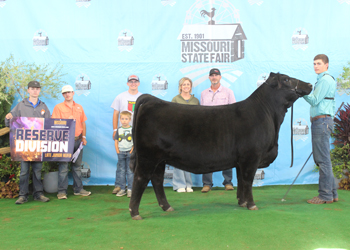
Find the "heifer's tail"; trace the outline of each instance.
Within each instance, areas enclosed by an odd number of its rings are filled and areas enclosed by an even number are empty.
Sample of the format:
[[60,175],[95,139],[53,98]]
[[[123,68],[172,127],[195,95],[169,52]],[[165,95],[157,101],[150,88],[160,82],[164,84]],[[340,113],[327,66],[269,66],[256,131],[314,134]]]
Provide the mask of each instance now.
[[134,109],[133,121],[132,130],[133,143],[134,149],[130,156],[130,161],[129,166],[131,171],[134,172],[135,172],[136,168],[136,164],[137,154],[136,149],[137,141],[136,128],[137,126],[141,126],[141,124],[138,124],[138,114],[142,104],[146,103],[149,99],[149,97],[153,97],[152,96],[148,94],[144,94],[137,98],[137,100]]

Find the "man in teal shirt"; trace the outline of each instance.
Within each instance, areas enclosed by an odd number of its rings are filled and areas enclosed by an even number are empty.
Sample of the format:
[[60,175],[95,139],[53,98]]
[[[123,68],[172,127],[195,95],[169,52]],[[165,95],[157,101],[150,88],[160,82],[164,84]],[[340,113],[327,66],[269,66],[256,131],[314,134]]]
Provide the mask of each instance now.
[[332,170],[332,166],[330,156],[330,136],[333,129],[333,119],[335,112],[335,102],[334,98],[336,89],[336,84],[333,77],[328,74],[329,58],[323,54],[319,54],[314,59],[314,69],[316,74],[318,74],[313,93],[303,98],[311,105],[310,111],[312,138],[312,145],[314,161],[319,167],[319,195],[308,201],[307,202],[311,204],[322,204],[327,203],[327,204],[338,201],[337,187],[336,186]]

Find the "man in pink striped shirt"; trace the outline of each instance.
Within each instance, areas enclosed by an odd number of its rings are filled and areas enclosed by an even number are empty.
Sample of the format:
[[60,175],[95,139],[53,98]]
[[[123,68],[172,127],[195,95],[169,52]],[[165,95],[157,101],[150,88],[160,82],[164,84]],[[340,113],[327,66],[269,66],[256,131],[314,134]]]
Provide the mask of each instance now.
[[[209,79],[211,83],[211,87],[205,90],[201,93],[201,97],[200,104],[204,106],[209,106],[224,105],[231,104],[236,102],[234,94],[232,90],[221,85],[220,82],[221,78],[221,73],[218,69],[214,68],[210,70]],[[232,169],[221,171],[224,178],[223,186],[225,186],[225,190],[234,190],[232,182]],[[207,174],[203,174],[202,178],[203,184],[203,189],[200,191],[203,193],[210,192],[212,185],[213,187],[212,176],[213,173],[209,173]]]

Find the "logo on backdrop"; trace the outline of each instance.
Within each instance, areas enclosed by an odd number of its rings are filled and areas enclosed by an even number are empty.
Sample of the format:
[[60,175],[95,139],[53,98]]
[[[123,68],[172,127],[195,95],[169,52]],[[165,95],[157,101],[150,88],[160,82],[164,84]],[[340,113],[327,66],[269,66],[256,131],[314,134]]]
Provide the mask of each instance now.
[[122,51],[127,50],[129,53],[132,49],[133,44],[134,46],[134,38],[132,33],[131,32],[131,31],[125,29],[120,32],[118,38],[118,47],[120,51]]
[[45,31],[40,29],[41,30],[36,31],[33,38],[33,46],[34,50],[38,51],[41,50],[44,52],[48,49],[49,41],[49,39]]
[[165,170],[164,176],[164,180],[163,184],[171,183],[173,179],[173,175],[174,169],[172,166],[168,165],[166,165]]
[[91,0],[76,0],[76,4],[79,8],[83,6],[87,8],[91,5]]
[[91,88],[91,83],[90,79],[86,74],[82,73],[76,77],[75,86],[75,92],[78,96],[82,95],[82,94],[86,96],[89,95],[90,92],[89,91]]
[[301,118],[297,118],[293,123],[293,139],[296,141],[300,140],[304,141],[307,140],[308,136],[306,135],[309,134],[309,127],[305,119]]
[[264,73],[260,74],[260,75],[257,82],[257,88],[261,86],[268,78],[269,77],[269,73]]
[[256,4],[260,6],[263,2],[264,1],[258,0],[248,0],[249,4],[251,5]]
[[265,174],[264,170],[260,169],[259,168],[256,172],[255,177],[254,175],[253,186],[262,186],[264,184],[263,179],[265,178]]
[[198,1],[187,11],[185,23],[178,37],[181,43],[181,61],[184,63],[226,63],[233,62],[244,58],[244,40],[247,40],[241,24],[239,18],[238,10],[227,0],[217,0],[214,5],[209,1]]
[[87,178],[90,178],[91,174],[90,165],[86,162],[82,162],[82,166],[81,171],[82,182],[85,184],[88,184],[90,180]]
[[184,74],[193,80],[193,87],[197,86],[208,79],[208,74],[211,68],[215,67],[219,68],[222,74],[222,78],[221,83],[226,87],[231,86],[227,81],[234,82],[243,73],[235,66],[231,63],[244,58],[245,52],[244,40],[247,40],[240,21],[239,10],[235,8],[231,2],[227,0],[197,0],[186,13],[185,21],[182,29],[177,39],[181,42],[181,61],[184,63],[196,63],[179,70]]
[[6,0],[0,0],[0,7],[3,8],[6,4]]
[[337,1],[341,4],[346,3],[350,5],[350,0],[339,0]]
[[164,96],[165,96],[167,92],[168,86],[167,78],[162,74],[158,74],[154,76],[151,83],[152,87],[152,94],[155,96],[159,95]]
[[292,36],[292,47],[296,50],[301,49],[305,51],[308,47],[309,39],[309,37],[307,33],[306,29],[302,28],[298,27],[300,28],[295,29]]
[[175,0],[161,0],[162,5],[167,6],[165,5],[169,5],[173,6],[177,3],[176,2]]

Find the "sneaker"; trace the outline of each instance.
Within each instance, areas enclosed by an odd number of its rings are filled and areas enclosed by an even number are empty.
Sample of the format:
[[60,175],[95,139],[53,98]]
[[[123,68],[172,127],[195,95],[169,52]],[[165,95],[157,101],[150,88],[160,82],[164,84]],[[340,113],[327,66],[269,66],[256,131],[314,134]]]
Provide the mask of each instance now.
[[211,187],[206,185],[206,186],[203,187],[201,191],[202,193],[206,193],[210,191],[211,189]]
[[116,194],[122,189],[118,186],[114,188],[112,192],[114,194]]
[[234,190],[234,187],[230,184],[226,184],[225,186],[225,190],[228,191]]
[[47,202],[51,200],[49,198],[44,196],[45,195],[41,195],[38,197],[34,197],[34,200],[36,201]]
[[67,195],[64,193],[58,193],[57,196],[58,199],[67,199]]
[[189,187],[187,187],[186,190],[186,192],[193,192],[193,189]]
[[22,204],[28,201],[28,199],[23,197],[19,197],[15,203],[16,204]]
[[80,190],[80,191],[76,193],[75,191],[74,194],[75,195],[88,196],[92,193],[89,191],[87,191],[83,189]]
[[127,197],[130,198],[131,198],[132,192],[132,190],[127,190]]
[[176,190],[178,191],[177,192],[181,193],[186,192],[186,189],[184,188],[180,188]]
[[119,197],[126,195],[126,194],[125,190],[121,190],[115,195]]

